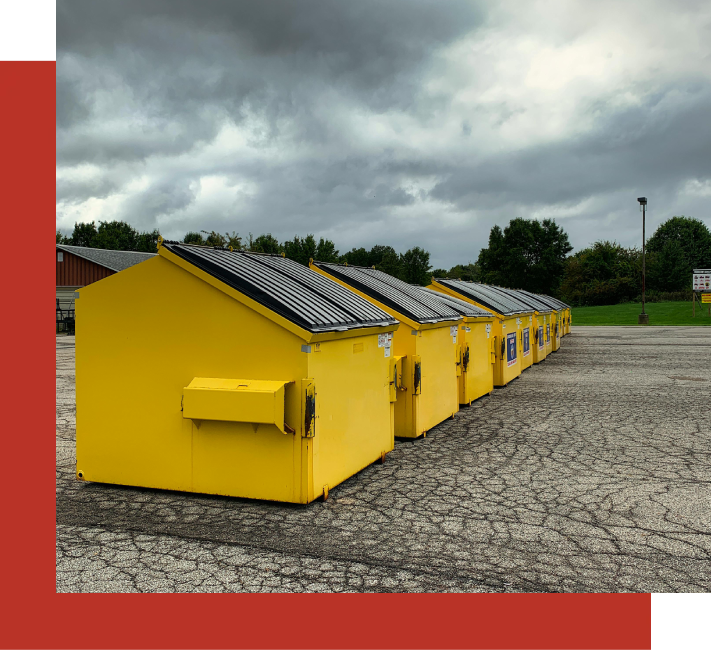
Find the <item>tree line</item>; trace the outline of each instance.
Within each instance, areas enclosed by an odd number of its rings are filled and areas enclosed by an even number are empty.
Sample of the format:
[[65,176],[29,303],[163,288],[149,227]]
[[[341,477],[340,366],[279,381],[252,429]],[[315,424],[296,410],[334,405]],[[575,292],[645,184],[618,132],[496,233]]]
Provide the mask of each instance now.
[[[251,233],[245,238],[236,233],[222,233],[214,231],[189,231],[182,239],[183,243],[223,247],[260,253],[281,254],[306,266],[310,259],[326,262],[343,263],[360,266],[374,267],[409,283],[425,286],[430,283],[432,275],[429,252],[417,246],[398,254],[392,246],[377,245],[368,250],[362,247],[340,254],[331,240],[322,238],[316,239],[312,233],[302,237],[297,235],[292,239],[281,242],[270,233],[254,237]],[[160,231],[139,232],[127,223],[120,221],[100,222],[98,226],[93,223],[76,223],[72,235],[66,236],[57,230],[56,237],[57,243],[70,245],[117,250],[156,252]]]
[[[456,266],[449,270],[435,269],[435,277],[459,278],[555,296],[573,306],[609,305],[641,300],[642,286],[642,250],[636,247],[624,247],[613,241],[599,241],[569,256],[572,249],[567,234],[552,220],[513,219],[503,230],[498,225],[491,228],[488,247],[481,250],[476,263]],[[701,220],[676,215],[660,225],[646,243],[646,301],[691,299],[691,276],[694,268],[709,268],[711,264],[711,231]]]
[[[281,242],[270,234],[242,237],[237,232],[193,231],[184,235],[183,242],[282,255],[307,266],[310,259],[376,268],[412,284],[428,285],[433,277],[469,280],[555,296],[574,306],[607,305],[640,300],[642,289],[642,253],[639,247],[626,248],[613,241],[598,241],[572,255],[568,234],[552,219],[539,220],[516,218],[503,229],[496,224],[490,231],[488,246],[480,251],[476,262],[456,265],[449,269],[431,269],[429,252],[417,246],[401,254],[388,245],[375,245],[370,250],[362,247],[340,254],[331,240],[308,235]],[[676,215],[660,225],[647,242],[646,273],[646,297],[648,301],[690,299],[692,269],[711,267],[711,231],[701,220]],[[121,250],[156,252],[159,231],[138,232],[124,221],[75,224],[73,233],[68,238],[57,231],[57,243]]]

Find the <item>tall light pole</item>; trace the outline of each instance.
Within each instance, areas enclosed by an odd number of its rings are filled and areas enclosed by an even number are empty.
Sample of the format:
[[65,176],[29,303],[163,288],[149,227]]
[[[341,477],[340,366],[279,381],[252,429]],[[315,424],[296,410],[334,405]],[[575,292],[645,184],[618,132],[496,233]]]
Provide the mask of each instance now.
[[649,324],[649,318],[645,311],[645,295],[646,273],[646,262],[645,239],[645,223],[647,199],[646,197],[642,197],[638,198],[643,214],[643,253],[642,278],[642,312],[638,318],[638,325],[645,325]]

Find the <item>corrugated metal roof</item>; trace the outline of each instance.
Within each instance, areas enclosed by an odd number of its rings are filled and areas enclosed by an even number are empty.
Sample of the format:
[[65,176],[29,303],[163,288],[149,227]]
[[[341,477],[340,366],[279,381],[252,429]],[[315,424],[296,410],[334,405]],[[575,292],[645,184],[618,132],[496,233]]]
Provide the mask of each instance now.
[[492,317],[493,314],[470,303],[441,292],[427,288],[421,287],[416,287],[422,291],[427,292],[451,307],[463,316],[474,317]]
[[349,266],[329,263],[314,262],[314,265],[365,294],[418,323],[431,323],[461,320],[460,314],[453,308],[403,281],[378,270],[366,267]]
[[57,244],[56,248],[63,251],[68,252],[88,260],[111,270],[118,272],[155,256],[155,253],[150,253],[130,251],[123,251],[91,248],[61,244]]
[[279,257],[181,244],[172,242],[163,242],[166,249],[301,327],[312,332],[335,331],[374,326],[396,325],[397,320],[351,291],[294,261]]
[[506,289],[497,286],[496,288],[509,294],[525,305],[541,313],[548,313],[551,311],[551,307],[546,303],[538,298],[539,297],[520,290]]
[[554,298],[544,294],[543,294],[538,297],[554,302],[556,304],[560,305],[561,309],[570,309],[570,306],[562,301],[556,298]]
[[523,313],[529,313],[531,309],[523,305],[518,301],[502,293],[494,291],[488,285],[460,280],[436,279],[437,282],[449,288],[475,300],[485,307],[499,314],[507,316]]
[[558,311],[564,309],[569,308],[569,306],[556,299],[550,297],[545,295],[540,294],[536,294],[523,290],[518,290],[522,293],[526,295],[534,298],[549,306],[550,309]]

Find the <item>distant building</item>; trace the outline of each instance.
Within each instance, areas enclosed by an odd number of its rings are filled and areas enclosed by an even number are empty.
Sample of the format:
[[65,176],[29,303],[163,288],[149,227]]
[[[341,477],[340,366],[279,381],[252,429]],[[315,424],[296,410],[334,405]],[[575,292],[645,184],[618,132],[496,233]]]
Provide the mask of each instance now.
[[155,256],[155,253],[109,250],[57,244],[56,249],[56,287],[57,309],[73,313],[74,305],[74,291],[80,288],[109,276]]

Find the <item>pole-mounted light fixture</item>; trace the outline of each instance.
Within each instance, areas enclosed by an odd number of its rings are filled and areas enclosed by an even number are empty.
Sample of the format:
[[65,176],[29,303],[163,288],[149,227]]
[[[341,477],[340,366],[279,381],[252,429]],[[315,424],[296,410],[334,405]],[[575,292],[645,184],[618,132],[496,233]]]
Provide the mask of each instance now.
[[642,210],[643,216],[643,253],[642,284],[642,312],[638,318],[638,324],[645,325],[649,323],[649,318],[645,311],[646,266],[645,234],[645,223],[647,199],[646,197],[641,197],[637,199]]

